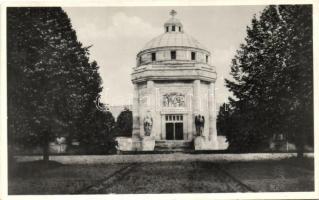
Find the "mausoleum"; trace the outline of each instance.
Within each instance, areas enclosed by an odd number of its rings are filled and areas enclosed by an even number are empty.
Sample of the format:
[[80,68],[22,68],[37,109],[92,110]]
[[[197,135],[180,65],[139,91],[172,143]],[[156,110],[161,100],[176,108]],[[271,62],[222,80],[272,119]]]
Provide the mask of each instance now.
[[133,133],[131,139],[118,138],[119,146],[120,150],[127,151],[141,151],[166,150],[183,149],[206,150],[213,150],[220,149],[218,143],[216,127],[215,83],[216,79],[216,72],[215,68],[212,64],[212,57],[209,50],[186,32],[180,20],[175,17],[176,13],[174,10],[170,12],[171,18],[164,23],[162,34],[148,42],[137,54],[136,59],[136,65],[133,69],[131,79],[134,86],[133,110]]

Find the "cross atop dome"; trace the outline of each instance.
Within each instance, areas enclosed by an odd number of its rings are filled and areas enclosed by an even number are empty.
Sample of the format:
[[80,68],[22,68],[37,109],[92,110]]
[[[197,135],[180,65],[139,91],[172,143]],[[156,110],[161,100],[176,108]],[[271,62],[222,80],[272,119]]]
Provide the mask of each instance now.
[[164,27],[166,33],[179,33],[183,32],[183,26],[179,19],[175,18],[175,15],[178,13],[173,9],[168,13],[172,16],[171,17],[168,21],[165,22]]
[[173,19],[174,17],[174,16],[178,13],[174,10],[172,10],[171,9],[170,14],[172,17]]

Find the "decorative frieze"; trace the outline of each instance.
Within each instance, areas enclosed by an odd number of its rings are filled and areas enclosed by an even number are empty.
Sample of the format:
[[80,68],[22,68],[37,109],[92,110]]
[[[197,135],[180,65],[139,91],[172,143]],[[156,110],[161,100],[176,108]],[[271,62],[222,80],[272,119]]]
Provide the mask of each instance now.
[[170,92],[172,93],[167,93],[162,96],[162,103],[163,107],[184,107],[186,106],[186,102],[185,94],[180,93],[176,92]]

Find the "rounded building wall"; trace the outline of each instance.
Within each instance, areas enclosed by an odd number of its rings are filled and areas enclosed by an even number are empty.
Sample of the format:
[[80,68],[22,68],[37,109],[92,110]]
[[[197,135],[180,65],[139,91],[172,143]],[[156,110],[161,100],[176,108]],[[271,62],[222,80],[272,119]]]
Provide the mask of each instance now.
[[[174,61],[178,62],[180,61],[194,63],[204,63],[210,65],[211,61],[211,57],[210,53],[204,50],[194,48],[184,47],[170,47],[172,48],[164,47],[166,48],[162,48],[152,49],[142,52],[137,55],[137,66],[145,65],[150,64],[162,63],[166,61]],[[176,56],[176,58],[172,57],[172,52],[174,52],[175,50]]]

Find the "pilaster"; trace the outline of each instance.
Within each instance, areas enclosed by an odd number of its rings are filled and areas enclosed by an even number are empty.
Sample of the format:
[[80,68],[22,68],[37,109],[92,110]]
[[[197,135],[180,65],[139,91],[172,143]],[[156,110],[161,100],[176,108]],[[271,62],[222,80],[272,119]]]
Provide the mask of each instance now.
[[216,120],[216,110],[215,93],[215,85],[212,81],[209,85],[209,96],[208,100],[209,114],[209,140],[213,142],[214,146],[215,148],[217,144],[217,137]]
[[133,84],[134,89],[133,94],[133,103],[132,107],[133,123],[133,130],[132,134],[133,138],[135,137],[139,137],[140,135],[140,124],[139,107],[139,97],[138,88],[138,84]]
[[200,80],[194,80],[193,85],[194,92],[193,99],[193,108],[194,114],[199,114],[200,110]]

